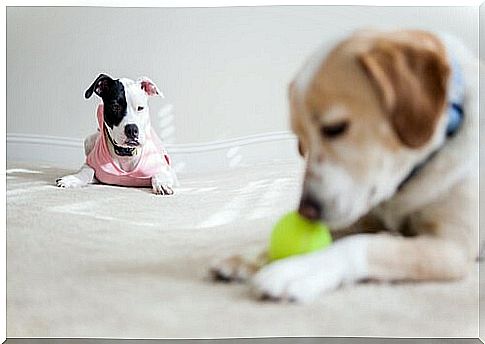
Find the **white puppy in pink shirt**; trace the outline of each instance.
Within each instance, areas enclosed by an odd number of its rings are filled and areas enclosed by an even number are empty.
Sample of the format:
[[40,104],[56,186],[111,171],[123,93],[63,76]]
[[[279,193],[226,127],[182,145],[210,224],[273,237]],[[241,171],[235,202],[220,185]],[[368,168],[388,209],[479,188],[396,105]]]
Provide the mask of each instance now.
[[65,188],[72,188],[84,186],[96,180],[106,184],[138,187],[151,186],[155,194],[168,195],[173,194],[173,186],[177,184],[177,179],[175,173],[171,167],[171,161],[169,156],[155,132],[151,127],[148,106],[148,96],[163,96],[157,86],[149,79],[145,77],[140,78],[135,81],[124,78],[115,80],[101,73],[84,94],[87,99],[95,92],[104,101],[97,108],[98,132],[87,137],[84,142],[86,162],[76,174],[65,176],[57,180],[57,186]]

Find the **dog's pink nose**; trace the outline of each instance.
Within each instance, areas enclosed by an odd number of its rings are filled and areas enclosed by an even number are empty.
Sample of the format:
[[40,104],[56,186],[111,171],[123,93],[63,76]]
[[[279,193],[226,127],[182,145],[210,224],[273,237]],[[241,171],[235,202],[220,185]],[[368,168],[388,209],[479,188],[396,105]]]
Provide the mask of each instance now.
[[299,209],[298,211],[300,215],[312,221],[316,221],[322,218],[322,211],[323,210],[321,205],[318,201],[311,197],[305,196],[303,196],[300,202]]

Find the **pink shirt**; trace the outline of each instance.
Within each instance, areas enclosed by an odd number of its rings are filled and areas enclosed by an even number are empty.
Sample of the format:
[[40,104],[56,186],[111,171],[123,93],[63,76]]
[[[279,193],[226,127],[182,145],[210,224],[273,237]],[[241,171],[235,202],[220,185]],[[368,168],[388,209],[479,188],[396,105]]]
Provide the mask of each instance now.
[[97,117],[100,133],[92,150],[86,158],[86,163],[95,170],[95,176],[100,182],[113,185],[142,187],[143,186],[151,186],[151,177],[159,173],[163,167],[170,165],[170,159],[167,153],[163,147],[161,141],[152,128],[147,134],[146,140],[141,151],[141,156],[137,165],[132,171],[127,172],[118,167],[114,161],[109,151],[104,133],[103,104],[99,104],[97,111]]

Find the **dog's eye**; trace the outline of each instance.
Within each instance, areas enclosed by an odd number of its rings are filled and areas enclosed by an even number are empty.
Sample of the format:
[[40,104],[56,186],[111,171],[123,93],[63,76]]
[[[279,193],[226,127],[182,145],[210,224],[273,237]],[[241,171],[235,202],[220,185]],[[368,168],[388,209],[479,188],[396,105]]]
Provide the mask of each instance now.
[[144,108],[145,107],[139,106],[138,105],[137,111],[142,111]]
[[323,136],[327,138],[334,138],[341,135],[345,133],[348,128],[349,124],[347,121],[346,121],[335,124],[322,126],[320,130],[322,136]]
[[121,107],[120,105],[115,103],[116,104],[112,104],[111,107],[112,111],[116,113],[120,112],[121,111]]

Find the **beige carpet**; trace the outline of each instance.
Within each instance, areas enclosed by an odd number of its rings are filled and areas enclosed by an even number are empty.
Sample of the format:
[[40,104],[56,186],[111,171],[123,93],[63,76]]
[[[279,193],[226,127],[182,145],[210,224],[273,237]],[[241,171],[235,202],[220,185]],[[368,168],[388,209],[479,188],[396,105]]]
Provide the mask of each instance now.
[[54,185],[55,179],[69,171],[33,164],[8,163],[7,177],[7,336],[78,337],[183,337],[312,336],[477,336],[478,316],[478,275],[476,270],[467,280],[450,283],[396,284],[362,284],[341,289],[323,296],[311,305],[300,305],[263,303],[251,299],[245,285],[214,284],[206,279],[206,267],[214,256],[238,251],[266,238],[273,222],[279,215],[295,206],[299,192],[300,165],[282,162],[232,170],[224,173],[194,176],[180,175],[181,186],[175,196],[167,198],[152,195],[149,190],[95,185],[77,190],[58,189]]

